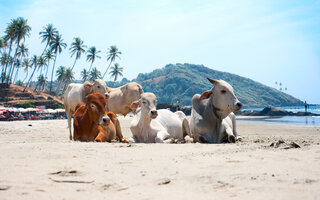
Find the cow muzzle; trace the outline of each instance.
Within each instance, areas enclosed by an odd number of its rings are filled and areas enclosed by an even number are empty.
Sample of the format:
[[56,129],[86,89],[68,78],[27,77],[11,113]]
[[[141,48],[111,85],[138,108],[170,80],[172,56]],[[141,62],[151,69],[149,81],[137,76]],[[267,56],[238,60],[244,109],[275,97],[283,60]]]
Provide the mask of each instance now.
[[105,94],[104,94],[106,99],[108,99],[110,95],[109,94],[107,91]]
[[242,109],[242,104],[239,102],[238,101],[235,105],[235,112],[240,111],[241,107]]
[[150,112],[150,116],[153,120],[154,119],[158,116],[157,110],[151,110]]
[[110,120],[111,121],[109,117],[107,116],[103,116],[102,119],[102,123],[103,125],[107,125],[110,124]]

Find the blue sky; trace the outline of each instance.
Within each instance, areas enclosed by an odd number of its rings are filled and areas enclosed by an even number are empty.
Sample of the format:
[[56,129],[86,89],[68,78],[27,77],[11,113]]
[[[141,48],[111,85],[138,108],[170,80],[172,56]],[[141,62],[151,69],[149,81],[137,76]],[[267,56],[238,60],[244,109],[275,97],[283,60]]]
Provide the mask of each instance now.
[[[287,93],[311,103],[320,103],[320,0],[297,1],[293,0],[228,0],[224,1],[206,0],[193,1],[189,0],[168,0],[150,1],[130,0],[114,1],[98,0],[94,1],[84,0],[0,0],[0,36],[2,35],[9,21],[20,16],[26,18],[32,29],[30,38],[25,39],[31,55],[41,53],[45,45],[41,43],[38,34],[46,24],[51,23],[58,29],[68,46],[66,50],[57,58],[57,65],[71,66],[74,60],[69,53],[69,47],[74,37],[80,37],[87,46],[96,46],[101,52],[102,58],[94,64],[100,71],[104,71],[108,65],[106,61],[106,51],[112,45],[116,45],[122,53],[121,60],[116,60],[124,69],[124,76],[130,79],[135,78],[141,72],[146,73],[170,63],[183,63],[202,64],[213,69],[229,72],[253,79],[274,88],[276,80],[288,88]],[[80,72],[84,67],[88,68],[89,64],[82,55],[75,68],[75,77],[79,78]]]

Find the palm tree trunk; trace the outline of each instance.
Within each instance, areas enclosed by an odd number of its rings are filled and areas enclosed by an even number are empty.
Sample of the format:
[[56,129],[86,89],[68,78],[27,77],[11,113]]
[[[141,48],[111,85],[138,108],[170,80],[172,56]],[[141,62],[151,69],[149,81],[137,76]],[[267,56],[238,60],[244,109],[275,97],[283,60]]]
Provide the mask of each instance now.
[[9,84],[13,83],[12,82],[12,78],[14,73],[15,68],[14,65],[13,65],[10,76],[9,77]]
[[93,62],[92,60],[88,73],[90,73],[91,67],[92,69]]
[[37,83],[35,88],[34,91],[35,92],[39,84]]
[[23,84],[28,75],[28,71],[27,69],[27,73],[25,77],[22,82]]
[[19,72],[19,68],[17,68],[16,73],[13,80],[13,83],[17,82],[16,81],[17,76]]
[[104,79],[104,77],[106,74],[108,70],[111,65],[112,61],[111,61],[108,66],[103,76],[102,75],[102,79]]
[[4,71],[5,76],[3,80],[2,81],[3,84],[6,78],[7,69],[8,65],[11,52],[12,46],[13,41],[11,40],[10,39],[10,43],[9,50],[7,60],[5,67],[5,73]]
[[56,53],[53,66],[51,77],[50,87],[49,91],[51,94],[52,89],[52,85],[54,70],[57,57],[57,53]]
[[41,55],[41,57],[42,57],[46,50],[49,44],[49,41],[48,41]]
[[47,77],[47,75],[49,67],[50,62],[49,61],[47,67],[45,77]]
[[11,68],[13,68],[12,71],[12,75],[11,75],[9,80],[8,81],[10,85],[12,82],[12,78],[13,72],[15,68],[16,55],[17,55],[18,50],[20,42],[20,40],[17,40],[17,44],[16,49],[14,56],[13,61],[11,65]]
[[23,91],[24,93],[29,84],[36,70],[36,66],[35,64],[34,69],[25,87]]
[[114,81],[116,81],[118,76],[117,72],[115,75],[115,77]]
[[77,57],[76,57],[73,65],[71,69],[71,71],[72,71],[76,63],[77,59]]

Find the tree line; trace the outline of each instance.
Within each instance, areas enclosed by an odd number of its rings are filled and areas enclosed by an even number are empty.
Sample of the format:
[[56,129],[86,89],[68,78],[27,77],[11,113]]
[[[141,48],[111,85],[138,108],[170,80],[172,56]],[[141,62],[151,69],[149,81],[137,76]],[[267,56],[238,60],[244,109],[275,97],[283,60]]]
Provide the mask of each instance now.
[[[73,71],[77,61],[81,58],[82,55],[86,55],[86,60],[89,64],[88,69],[83,68],[81,72],[80,78],[82,81],[91,80],[98,78],[104,78],[110,68],[109,74],[113,77],[115,82],[119,76],[123,76],[123,69],[115,60],[120,58],[121,53],[115,45],[110,46],[107,50],[107,58],[108,66],[103,74],[95,67],[93,65],[96,60],[101,58],[101,51],[94,46],[88,48],[78,36],[74,38],[70,46],[69,50],[71,58],[74,57],[74,61],[72,67],[60,66],[56,69],[56,63],[58,56],[67,48],[67,44],[64,41],[62,35],[52,24],[45,25],[39,33],[39,37],[44,45],[43,50],[41,54],[29,56],[29,49],[25,43],[26,38],[30,38],[31,28],[28,24],[26,19],[19,17],[16,19],[12,19],[8,24],[4,32],[4,34],[0,39],[0,56],[1,73],[0,80],[2,85],[9,86],[13,84],[24,86],[24,93],[28,86],[29,86],[37,71],[39,73],[34,90],[44,90],[46,85],[50,93],[54,93],[61,94],[65,90],[67,85],[75,79]],[[54,73],[56,74],[58,85],[57,89],[53,92],[53,81]],[[25,74],[25,78],[22,80],[18,80],[19,74]],[[51,73],[49,70],[50,64],[52,64]]]

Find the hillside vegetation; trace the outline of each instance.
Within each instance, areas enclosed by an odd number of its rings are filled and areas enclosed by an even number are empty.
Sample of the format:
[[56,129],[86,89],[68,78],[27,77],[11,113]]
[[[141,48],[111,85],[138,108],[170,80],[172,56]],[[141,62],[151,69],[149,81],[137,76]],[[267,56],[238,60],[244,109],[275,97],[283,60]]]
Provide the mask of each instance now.
[[[215,79],[222,79],[228,82],[233,86],[235,93],[239,100],[243,103],[245,107],[285,106],[303,105],[302,101],[276,89],[272,88],[250,79],[233,74],[219,71],[208,68],[202,65],[186,64],[169,64],[163,68],[154,70],[150,73],[140,73],[136,79],[132,80],[141,84],[145,92],[152,92],[156,94],[158,98],[158,103],[163,103],[168,102],[174,103],[178,101],[184,105],[191,105],[191,100],[194,94],[200,94],[206,90],[210,89],[213,86],[208,82],[207,77]],[[129,81],[125,79],[118,83],[107,82],[107,85],[115,87]]]

